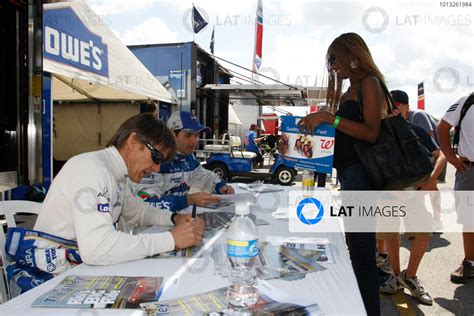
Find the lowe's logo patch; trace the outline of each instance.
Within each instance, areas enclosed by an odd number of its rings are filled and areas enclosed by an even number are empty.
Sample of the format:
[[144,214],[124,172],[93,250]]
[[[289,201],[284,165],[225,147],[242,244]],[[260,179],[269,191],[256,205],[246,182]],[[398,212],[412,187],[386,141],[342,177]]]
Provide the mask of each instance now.
[[107,77],[109,76],[108,50],[107,45],[103,42],[101,37],[91,32],[85,24],[81,21],[72,8],[62,8],[45,10],[43,17],[43,56],[45,58],[96,74]]
[[97,206],[97,210],[101,212],[109,212],[110,210],[110,205],[107,203],[103,204],[98,204]]
[[110,212],[110,196],[107,188],[104,188],[103,192],[101,192],[97,195],[96,200],[97,206],[97,210],[100,212]]

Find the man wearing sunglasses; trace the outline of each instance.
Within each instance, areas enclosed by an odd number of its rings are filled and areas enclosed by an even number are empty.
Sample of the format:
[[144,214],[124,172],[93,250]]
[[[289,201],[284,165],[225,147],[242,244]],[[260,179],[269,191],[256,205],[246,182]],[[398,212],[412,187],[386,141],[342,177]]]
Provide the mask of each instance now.
[[[44,201],[43,208],[36,222],[35,230],[77,242],[82,261],[89,264],[98,265],[112,264],[139,259],[160,253],[189,247],[201,243],[203,227],[203,221],[198,219],[193,223],[190,215],[178,215],[151,207],[133,194],[130,185],[129,179],[137,183],[146,175],[152,172],[159,172],[160,165],[172,159],[176,151],[175,137],[163,122],[148,114],[138,114],[123,123],[103,150],[81,154],[70,159],[55,178]],[[134,226],[142,226],[157,225],[174,227],[170,231],[156,234],[142,234],[134,235],[116,230],[117,224],[120,218]],[[68,261],[66,252],[56,251],[56,255],[63,263]],[[52,271],[46,271],[52,273],[59,271],[59,267]]]
[[[189,112],[183,111],[177,111],[172,114],[167,123],[168,128],[175,132],[176,142],[178,152],[172,161],[162,164],[160,172],[154,172],[143,178],[140,184],[134,186],[134,192],[151,204],[175,212],[185,208],[189,205],[205,206],[219,201],[218,197],[209,193],[220,194],[230,194],[234,193],[233,188],[211,171],[204,169],[196,159],[193,154],[195,148],[197,144],[200,133],[204,131],[211,131],[208,127],[201,125],[198,119]],[[189,194],[189,190],[191,187],[199,189],[201,192]]]

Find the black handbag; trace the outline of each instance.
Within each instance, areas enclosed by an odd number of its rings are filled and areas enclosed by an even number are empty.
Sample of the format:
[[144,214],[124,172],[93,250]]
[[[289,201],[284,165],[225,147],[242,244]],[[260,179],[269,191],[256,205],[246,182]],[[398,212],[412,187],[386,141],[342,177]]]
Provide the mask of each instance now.
[[[405,189],[416,185],[424,181],[431,173],[433,169],[429,153],[425,146],[420,142],[419,138],[404,118],[400,115],[390,116],[381,120],[380,132],[376,143],[372,144],[362,141],[358,141],[353,147],[366,171],[370,182],[374,189],[395,190]],[[384,83],[380,82],[385,96],[389,106],[389,114],[393,115],[394,103],[393,99]],[[362,110],[362,91],[359,84],[358,91],[358,95],[360,114],[363,119]]]

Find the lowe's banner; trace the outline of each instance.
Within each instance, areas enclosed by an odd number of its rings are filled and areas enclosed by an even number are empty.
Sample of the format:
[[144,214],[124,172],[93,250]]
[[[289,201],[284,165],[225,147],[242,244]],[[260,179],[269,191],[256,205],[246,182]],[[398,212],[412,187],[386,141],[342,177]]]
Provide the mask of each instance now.
[[328,174],[332,173],[333,160],[335,137],[335,130],[332,126],[325,124],[317,126],[314,130],[313,136],[309,134],[307,135],[301,132],[297,124],[302,117],[290,116],[282,116],[281,130],[282,134],[279,148],[286,165]]
[[109,28],[110,21],[101,18],[83,1],[48,3],[43,5],[43,71],[53,74],[52,79],[52,98],[57,101],[76,101],[89,99],[123,101],[156,100],[171,103],[172,99],[171,95]]
[[61,63],[66,64],[79,69],[106,77],[108,77],[109,73],[108,48],[101,37],[93,33],[88,27],[77,15],[71,7],[61,8],[44,10],[43,21],[43,57]]

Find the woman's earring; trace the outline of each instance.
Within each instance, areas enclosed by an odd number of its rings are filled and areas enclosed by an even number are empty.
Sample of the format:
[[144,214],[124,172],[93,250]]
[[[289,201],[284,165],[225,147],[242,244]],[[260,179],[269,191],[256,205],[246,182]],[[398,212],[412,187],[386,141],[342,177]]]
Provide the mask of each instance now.
[[353,61],[352,60],[350,65],[352,69],[356,69],[357,67],[357,63]]

